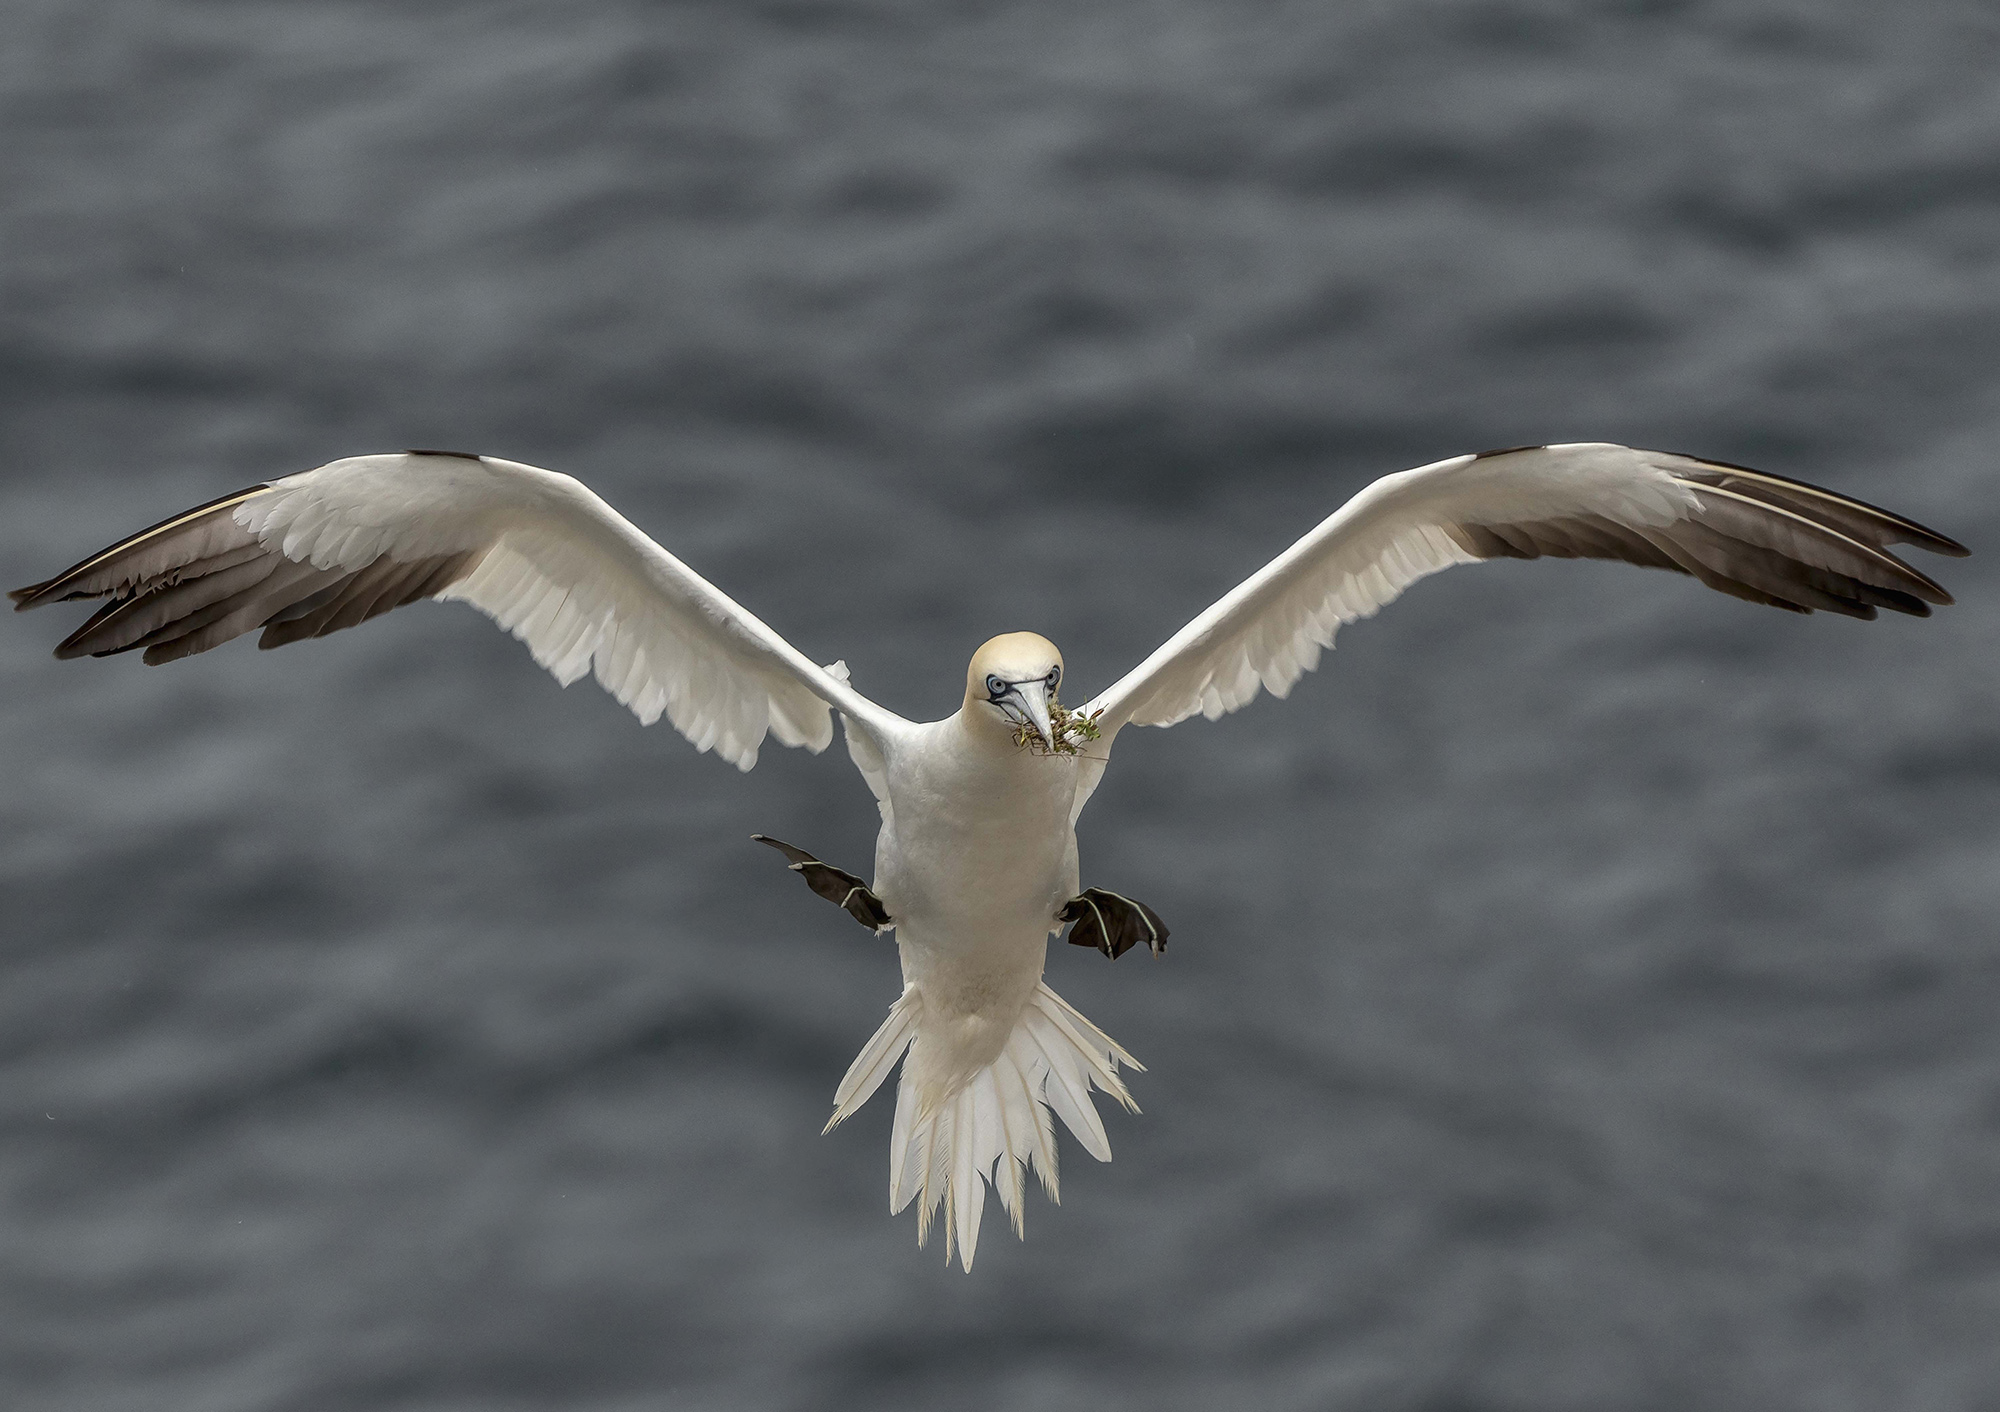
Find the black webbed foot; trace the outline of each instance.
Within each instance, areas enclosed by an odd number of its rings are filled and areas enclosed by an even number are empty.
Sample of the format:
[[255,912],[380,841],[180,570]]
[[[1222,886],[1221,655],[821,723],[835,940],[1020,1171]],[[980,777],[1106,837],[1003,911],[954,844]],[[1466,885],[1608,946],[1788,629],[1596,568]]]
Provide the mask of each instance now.
[[1074,922],[1068,937],[1070,944],[1095,947],[1114,961],[1136,944],[1145,943],[1156,957],[1163,954],[1169,933],[1166,926],[1152,909],[1127,897],[1098,888],[1088,888],[1079,896],[1070,900],[1057,915],[1060,920]]
[[877,931],[891,924],[892,920],[877,895],[858,877],[816,858],[802,849],[768,836],[752,835],[753,840],[773,847],[786,855],[790,869],[799,874],[815,893],[834,902],[865,926]]

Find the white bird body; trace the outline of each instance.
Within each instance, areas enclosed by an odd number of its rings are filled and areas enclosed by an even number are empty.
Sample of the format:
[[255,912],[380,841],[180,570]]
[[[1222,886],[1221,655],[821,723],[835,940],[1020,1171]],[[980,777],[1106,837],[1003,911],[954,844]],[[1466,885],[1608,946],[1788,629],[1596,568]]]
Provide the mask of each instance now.
[[[1108,1159],[1108,1146],[1086,1096],[1093,1083],[1131,1105],[1115,1065],[1136,1062],[1041,984],[1049,938],[1062,927],[1057,913],[1080,889],[1074,825],[1078,770],[1074,755],[1030,752],[1015,740],[1014,721],[985,708],[975,688],[989,668],[1037,681],[1061,663],[1051,644],[1028,633],[988,643],[973,660],[965,705],[948,719],[870,732],[856,757],[882,805],[874,891],[893,920],[905,986],[895,1010],[837,1090],[835,1124],[867,1100],[905,1044],[896,1135],[892,1139],[892,1210],[923,1193],[925,1226],[934,1200],[941,1202],[951,1239],[968,1262],[976,1245],[984,1175],[999,1161],[1003,1202],[1020,1225],[1024,1171],[1032,1164],[1054,1189],[1056,1159],[1039,1096],[1052,1080],[1069,1098],[1058,1110],[1090,1149]],[[867,729],[849,720],[850,742]]]
[[991,731],[975,729],[960,714],[918,727],[888,747],[886,763],[891,809],[878,838],[875,890],[895,920],[906,983],[920,987],[934,1013],[971,1017],[1018,1009],[1035,981],[1058,910],[1079,891],[1076,841],[1070,818],[1076,783],[1075,761],[1068,756],[1033,756]]
[[850,754],[882,811],[873,888],[784,844],[811,885],[898,941],[905,988],[836,1089],[832,1126],[857,1108],[902,1064],[890,1157],[891,1210],[920,1197],[920,1239],[942,1207],[948,1243],[969,1270],[989,1182],[1021,1230],[1028,1168],[1056,1194],[1053,1112],[1100,1161],[1111,1157],[1091,1088],[1133,1105],[1117,1070],[1137,1062],[1042,983],[1048,941],[1068,920],[1113,958],[1142,938],[1158,952],[1166,935],[1155,914],[1119,894],[1080,887],[1075,824],[1123,727],[1221,716],[1266,690],[1284,697],[1348,622],[1373,614],[1418,578],[1456,564],[1498,557],[1596,557],[1673,569],[1752,602],[1872,619],[1879,607],[1921,616],[1950,595],[1889,551],[1897,543],[1960,556],[1963,547],[1904,518],[1812,486],[1716,462],[1592,442],[1460,456],[1378,480],[1193,621],[1083,710],[1096,736],[1079,752],[1050,717],[1062,659],[1047,639],[1023,632],[992,639],[973,656],[961,709],[943,720],[915,724],[854,691],[841,664],[821,668],[570,477],[494,458],[431,451],[350,458],[249,489],[179,515],[12,595],[21,608],[70,597],[111,600],[57,649],[59,658],[142,650],[148,664],[177,660],[259,627],[266,648],[337,630],[421,597],[466,600],[513,632],[566,685],[588,671],[647,724],[664,714],[693,743],[749,770],[766,735],[819,752],[841,714]]

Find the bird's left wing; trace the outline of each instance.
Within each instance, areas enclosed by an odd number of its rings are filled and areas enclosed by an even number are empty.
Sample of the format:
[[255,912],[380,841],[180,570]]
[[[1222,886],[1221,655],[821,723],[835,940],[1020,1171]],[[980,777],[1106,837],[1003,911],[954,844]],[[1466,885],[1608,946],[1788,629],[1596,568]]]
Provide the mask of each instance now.
[[346,458],[208,503],[132,536],[47,581],[10,593],[19,609],[76,597],[111,600],[55,650],[63,658],[138,650],[153,665],[201,652],[260,626],[265,649],[329,633],[422,598],[467,601],[513,633],[565,686],[593,668],[601,684],[648,725],[663,714],[691,741],[748,771],[767,732],[817,752],[832,741],[831,706],[876,734],[902,721],[847,686],[844,671],[822,669],[569,476],[490,457],[433,451]]
[[1102,712],[1098,727],[1107,737],[1127,723],[1167,726],[1199,712],[1213,720],[1250,702],[1263,688],[1282,698],[1317,661],[1341,625],[1373,614],[1418,579],[1454,565],[1495,558],[1573,557],[1611,559],[1679,571],[1731,595],[1799,612],[1821,609],[1867,619],[1883,608],[1921,616],[1953,600],[1939,585],[1886,550],[1900,542],[1943,554],[1964,555],[1964,547],[1905,518],[1803,483],[1720,463],[1602,443],[1576,443],[1461,456],[1379,479],[1184,628],[1083,710]]

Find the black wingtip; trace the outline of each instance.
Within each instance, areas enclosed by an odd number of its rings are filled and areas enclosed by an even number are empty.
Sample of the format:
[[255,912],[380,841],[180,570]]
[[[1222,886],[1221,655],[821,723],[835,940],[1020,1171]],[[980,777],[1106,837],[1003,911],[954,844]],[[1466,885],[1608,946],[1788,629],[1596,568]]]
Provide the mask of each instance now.
[[9,598],[15,601],[17,611],[72,597],[102,597],[103,593],[57,594],[60,590],[89,570],[109,559],[163,532],[177,528],[211,512],[231,507],[269,489],[270,483],[260,483],[214,499],[170,517],[127,537],[72,566],[48,581],[8,592]]
[[484,460],[480,454],[453,450],[417,448],[407,448],[404,454],[416,456],[427,456],[462,459],[478,462]]
[[1815,496],[1825,497],[1871,513],[1896,526],[1905,533],[1904,542],[1927,551],[1954,558],[1968,557],[1971,551],[1968,547],[1912,519],[1855,497],[1776,473],[1708,457],[1693,456],[1682,453],[1668,453],[1708,466],[1782,484]]

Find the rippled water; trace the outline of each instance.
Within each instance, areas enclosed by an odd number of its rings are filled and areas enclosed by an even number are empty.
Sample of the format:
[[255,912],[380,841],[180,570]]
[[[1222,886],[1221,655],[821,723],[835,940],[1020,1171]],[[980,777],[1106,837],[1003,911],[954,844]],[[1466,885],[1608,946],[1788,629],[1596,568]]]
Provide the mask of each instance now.
[[[887,1106],[819,1137],[834,1083],[897,989],[896,958],[787,878],[752,830],[864,866],[875,812],[845,760],[776,750],[746,778],[582,687],[565,694],[466,609],[427,607],[275,657],[237,646],[173,669],[47,659],[68,610],[5,622],[0,671],[0,1401],[31,1412],[564,1408],[1981,1409],[2000,1397],[2000,970],[1994,573],[1985,554],[1941,570],[1962,603],[1931,622],[1799,620],[1607,565],[1503,564],[1441,576],[1361,626],[1289,702],[1128,738],[1083,824],[1087,876],[1146,898],[1175,928],[1167,960],[1053,953],[1050,982],[1150,1064],[1104,1168],[1068,1145],[1064,1206],[1035,1205],[1025,1246],[991,1229],[967,1278],[885,1214]],[[1374,475],[1482,446],[1599,437],[1694,451],[1823,482],[1991,544],[2000,354],[2000,21],[1978,4],[778,2],[477,5],[17,0],[0,18],[0,576],[21,584],[180,506],[354,450],[463,445],[572,471],[799,644],[909,716],[949,711],[968,649],[990,632],[1032,626],[1058,639],[1079,689],[1105,683]]]

